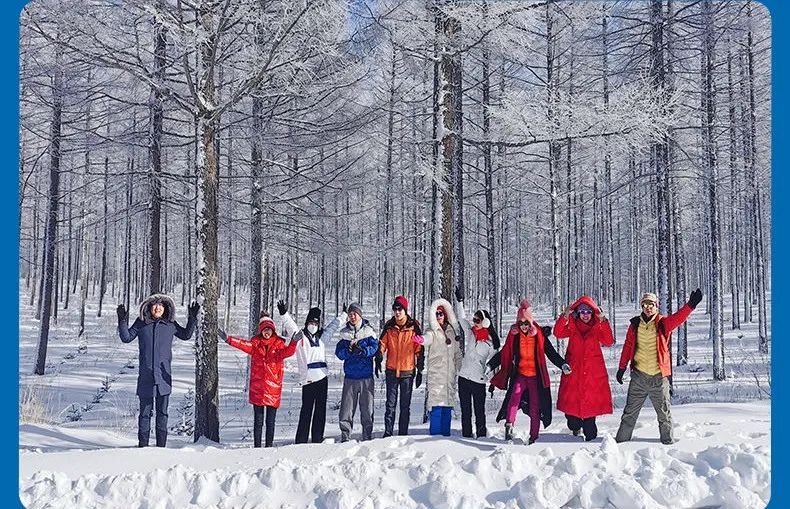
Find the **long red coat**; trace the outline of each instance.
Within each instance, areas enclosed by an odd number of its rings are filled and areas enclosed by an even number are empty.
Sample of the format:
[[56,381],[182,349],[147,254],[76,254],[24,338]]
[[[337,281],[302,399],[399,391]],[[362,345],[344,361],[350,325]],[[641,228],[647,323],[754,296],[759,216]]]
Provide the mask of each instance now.
[[[569,375],[562,375],[558,395],[557,408],[566,414],[584,419],[613,412],[612,399],[607,371],[601,346],[611,346],[614,342],[612,330],[608,321],[599,321],[597,315],[601,312],[594,300],[588,296],[583,296],[571,305],[573,312],[570,317],[560,316],[555,324],[553,333],[558,339],[569,338],[565,357],[572,371]],[[585,324],[575,316],[575,310],[582,304],[586,304],[594,310],[590,323]]]
[[243,351],[251,356],[249,391],[249,402],[254,405],[265,406],[280,408],[284,373],[284,360],[294,354],[298,343],[297,341],[292,341],[288,344],[280,337],[274,334],[267,340],[262,337],[260,332],[249,341],[239,337],[228,336],[228,344]]

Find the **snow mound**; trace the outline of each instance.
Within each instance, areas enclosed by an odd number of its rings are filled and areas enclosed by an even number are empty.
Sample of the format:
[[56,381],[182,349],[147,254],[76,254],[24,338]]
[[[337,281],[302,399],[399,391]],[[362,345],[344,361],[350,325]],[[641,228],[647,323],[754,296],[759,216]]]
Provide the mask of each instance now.
[[[770,496],[770,448],[748,444],[728,444],[704,449],[698,453],[655,447],[635,449],[617,445],[609,435],[595,448],[581,448],[559,457],[549,449],[538,450],[527,447],[500,447],[463,459],[454,458],[453,446],[430,452],[431,442],[404,438],[380,440],[363,444],[352,444],[320,459],[313,458],[303,463],[296,456],[277,458],[270,466],[254,467],[250,449],[203,449],[204,462],[218,456],[236,456],[235,466],[206,470],[180,464],[143,473],[135,472],[113,475],[92,473],[73,478],[62,472],[40,471],[20,481],[20,498],[27,508],[118,507],[305,507],[328,508],[422,507],[451,508],[476,507],[516,507],[645,508],[711,506],[750,508],[765,506]],[[136,451],[127,449],[101,451],[119,463]]]

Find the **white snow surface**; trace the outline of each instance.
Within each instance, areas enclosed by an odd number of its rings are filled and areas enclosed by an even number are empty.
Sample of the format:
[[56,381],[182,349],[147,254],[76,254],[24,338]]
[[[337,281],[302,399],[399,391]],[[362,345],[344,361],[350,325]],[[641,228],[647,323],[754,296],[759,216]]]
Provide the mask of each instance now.
[[[715,382],[711,379],[711,350],[707,337],[708,317],[698,309],[689,320],[689,365],[674,369],[675,391],[672,409],[677,443],[668,447],[659,443],[655,412],[648,401],[643,408],[631,443],[614,443],[627,387],[613,380],[628,320],[636,306],[625,305],[617,309],[616,346],[605,349],[615,413],[598,419],[599,438],[587,443],[569,433],[563,414],[555,409],[551,426],[541,430],[539,442],[526,446],[529,418],[519,412],[514,443],[504,442],[502,424],[494,421],[504,393],[500,390],[485,402],[490,437],[478,440],[461,438],[459,416],[454,412],[451,437],[430,437],[421,417],[425,387],[413,390],[410,436],[340,444],[337,420],[343,364],[333,356],[336,339],[328,343],[329,391],[325,444],[292,444],[301,401],[295,358],[287,359],[282,405],[278,412],[274,449],[251,448],[252,410],[244,390],[245,355],[220,343],[220,444],[203,441],[194,444],[191,436],[172,429],[166,449],[137,449],[136,344],[122,345],[117,336],[113,296],[106,299],[99,319],[94,296],[88,302],[85,337],[78,339],[78,309],[62,310],[52,328],[45,376],[31,375],[38,330],[26,290],[20,284],[20,410],[27,416],[19,426],[19,499],[29,508],[153,508],[298,507],[328,508],[495,507],[598,508],[765,507],[770,495],[770,355],[757,354],[756,322],[745,324],[740,332],[727,330],[727,381]],[[188,390],[194,386],[194,341],[175,341],[173,352],[173,389],[169,410],[171,428],[192,418],[179,408],[190,401]],[[246,297],[242,294],[231,310],[229,333],[243,334],[247,323]],[[374,437],[380,437],[383,428],[384,382],[376,379]],[[553,398],[556,406],[559,370],[550,365]],[[541,323],[550,323],[549,309],[537,307],[536,316]],[[183,325],[187,309],[178,300],[177,318]],[[305,303],[301,303],[296,322],[304,319]],[[357,416],[353,437],[359,437]],[[515,306],[504,322],[513,319]]]
[[654,411],[645,407],[632,442],[617,445],[613,438],[619,415],[601,417],[599,438],[589,443],[571,435],[558,415],[534,445],[524,445],[528,432],[526,415],[518,421],[514,443],[503,442],[501,426],[491,423],[492,438],[463,439],[455,429],[452,437],[430,437],[424,425],[413,426],[412,435],[338,444],[331,437],[323,444],[281,445],[267,450],[236,444],[193,443],[182,437],[173,437],[166,449],[136,448],[134,438],[109,431],[71,429],[55,426],[23,425],[20,430],[20,498],[27,508],[116,507],[295,507],[342,508],[417,507],[476,508],[480,507],[617,508],[704,507],[751,508],[764,507],[770,496],[769,402],[692,404],[673,407],[677,443],[668,447],[658,443]]

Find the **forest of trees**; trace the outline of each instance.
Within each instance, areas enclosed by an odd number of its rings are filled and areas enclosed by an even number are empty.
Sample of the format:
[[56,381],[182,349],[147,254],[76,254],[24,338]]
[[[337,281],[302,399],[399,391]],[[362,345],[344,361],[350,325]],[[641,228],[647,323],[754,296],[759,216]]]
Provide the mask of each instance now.
[[[450,297],[456,284],[501,321],[523,295],[551,307],[555,316],[577,295],[589,293],[607,309],[637,300],[642,291],[656,291],[664,313],[685,303],[690,289],[700,286],[707,297],[714,379],[725,379],[723,331],[751,321],[760,324],[754,351],[768,353],[767,301],[770,290],[770,84],[770,19],[765,7],[751,1],[577,1],[171,0],[130,1],[34,0],[22,12],[20,50],[20,171],[19,176],[20,278],[41,325],[35,373],[44,374],[50,324],[66,311],[80,314],[83,335],[86,299],[134,306],[153,291],[203,303],[196,343],[196,440],[202,435],[217,441],[217,329],[233,304],[249,302],[251,332],[260,309],[271,309],[278,298],[335,312],[343,301],[362,300],[384,317],[395,294],[408,295],[418,320],[436,296]],[[688,362],[685,330],[677,331],[677,365]]]

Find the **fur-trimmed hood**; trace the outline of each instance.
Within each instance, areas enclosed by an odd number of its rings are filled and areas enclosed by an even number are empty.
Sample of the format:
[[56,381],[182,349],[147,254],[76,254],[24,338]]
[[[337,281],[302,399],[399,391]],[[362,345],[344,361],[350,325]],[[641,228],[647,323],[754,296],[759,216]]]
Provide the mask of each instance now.
[[146,323],[150,323],[154,321],[153,317],[151,315],[151,306],[155,303],[159,302],[163,305],[165,309],[161,319],[167,321],[171,322],[175,321],[175,304],[172,298],[164,294],[153,294],[144,300],[139,307],[139,318]]
[[440,331],[441,327],[438,322],[435,315],[439,307],[442,307],[445,312],[448,324],[455,330],[458,331],[459,327],[456,315],[451,304],[446,299],[440,298],[432,302],[429,313],[429,325],[431,330]]

